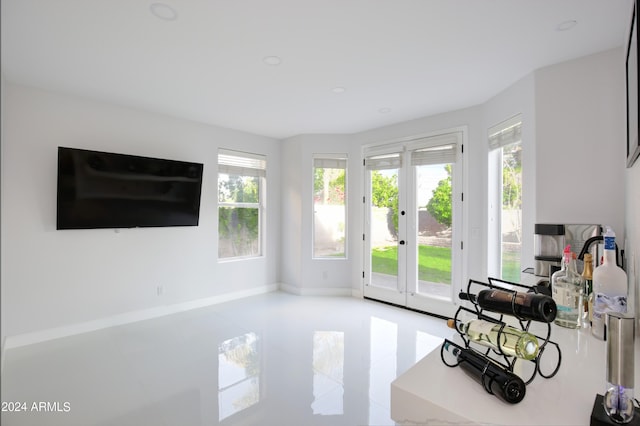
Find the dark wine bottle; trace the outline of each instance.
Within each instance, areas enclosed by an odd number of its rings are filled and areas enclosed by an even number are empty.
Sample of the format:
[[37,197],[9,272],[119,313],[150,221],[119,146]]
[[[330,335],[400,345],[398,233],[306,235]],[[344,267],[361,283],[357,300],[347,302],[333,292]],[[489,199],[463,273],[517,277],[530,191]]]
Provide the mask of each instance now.
[[556,304],[552,297],[542,294],[514,292],[496,289],[486,289],[480,291],[477,295],[461,292],[458,296],[464,300],[469,300],[483,309],[498,313],[513,315],[521,319],[538,321],[548,323],[552,322],[556,318],[557,310]]
[[522,379],[487,357],[471,349],[460,349],[445,340],[445,349],[451,353],[456,357],[460,367],[470,376],[498,398],[508,403],[515,404],[521,402],[526,393],[526,385]]

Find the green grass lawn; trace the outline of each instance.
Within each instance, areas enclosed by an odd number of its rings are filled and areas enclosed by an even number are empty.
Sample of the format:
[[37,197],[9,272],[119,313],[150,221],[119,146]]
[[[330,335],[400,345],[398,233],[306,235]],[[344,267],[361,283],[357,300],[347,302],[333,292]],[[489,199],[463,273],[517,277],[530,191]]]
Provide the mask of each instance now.
[[[418,280],[427,281],[439,283],[450,284],[451,278],[451,252],[450,248],[435,247],[424,245],[419,245],[418,264]],[[397,275],[397,246],[390,246],[386,247],[374,248],[372,252],[372,271],[378,273],[393,275]]]
[[[447,284],[451,283],[451,248],[436,247],[425,245],[419,245],[418,264],[418,280]],[[397,246],[378,247],[372,250],[372,272],[379,273],[391,275],[397,275]],[[503,260],[503,279],[515,282],[520,282],[519,260],[514,254],[508,255]]]
[[506,252],[503,254],[502,275],[502,279],[509,281],[519,283],[521,278],[520,273],[520,258],[519,253]]

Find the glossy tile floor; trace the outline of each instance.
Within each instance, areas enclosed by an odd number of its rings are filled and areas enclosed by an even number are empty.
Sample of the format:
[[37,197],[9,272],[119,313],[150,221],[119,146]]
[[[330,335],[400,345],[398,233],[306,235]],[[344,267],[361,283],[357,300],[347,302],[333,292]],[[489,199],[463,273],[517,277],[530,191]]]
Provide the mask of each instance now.
[[[137,425],[183,426],[200,425],[393,425],[390,415],[390,383],[453,333],[442,320],[375,302],[355,298],[305,297],[276,292],[150,320],[8,350],[2,374],[2,426],[73,425]],[[27,409],[22,412],[5,412],[16,407]]]

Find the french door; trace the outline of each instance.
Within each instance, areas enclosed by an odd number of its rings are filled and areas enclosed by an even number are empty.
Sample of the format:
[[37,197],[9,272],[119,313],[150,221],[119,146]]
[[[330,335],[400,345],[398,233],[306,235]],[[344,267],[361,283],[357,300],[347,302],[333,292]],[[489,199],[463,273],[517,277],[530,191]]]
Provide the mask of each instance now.
[[364,296],[402,306],[448,317],[452,316],[456,310],[455,300],[460,289],[461,273],[461,263],[462,193],[462,131],[382,146],[365,148],[365,222],[364,243],[365,247]]

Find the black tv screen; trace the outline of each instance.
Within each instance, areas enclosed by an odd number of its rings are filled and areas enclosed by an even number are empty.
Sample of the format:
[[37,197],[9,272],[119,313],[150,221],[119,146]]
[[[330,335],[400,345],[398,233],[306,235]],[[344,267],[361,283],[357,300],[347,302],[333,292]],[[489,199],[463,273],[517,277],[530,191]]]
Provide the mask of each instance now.
[[136,227],[198,226],[203,168],[203,164],[69,148],[58,147],[57,203],[57,229],[131,228]]

